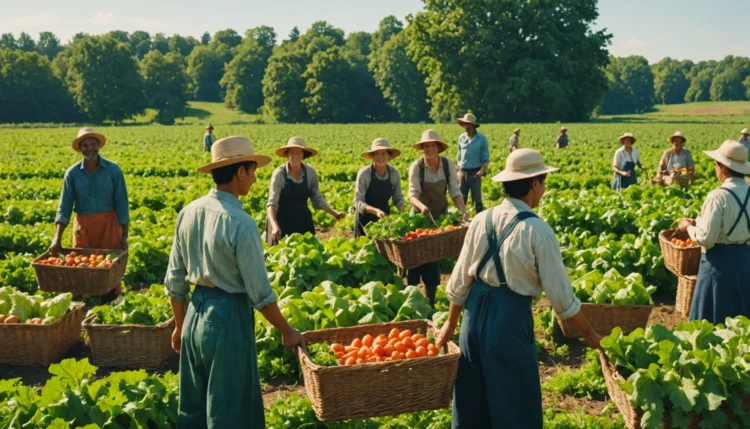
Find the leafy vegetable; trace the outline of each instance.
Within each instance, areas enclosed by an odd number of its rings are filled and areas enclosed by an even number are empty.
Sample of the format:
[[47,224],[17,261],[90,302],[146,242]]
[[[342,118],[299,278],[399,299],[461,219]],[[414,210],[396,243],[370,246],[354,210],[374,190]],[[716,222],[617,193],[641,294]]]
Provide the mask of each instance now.
[[602,275],[599,271],[591,271],[573,282],[573,286],[576,296],[583,302],[588,302],[600,304],[633,305],[648,305],[653,303],[651,296],[657,289],[653,286],[644,287],[641,274],[635,273],[623,277],[614,267]]
[[96,316],[91,323],[97,324],[111,324],[115,325],[130,324],[148,325],[152,326],[169,320],[172,316],[170,301],[162,285],[152,285],[145,294],[131,291],[126,292],[121,299],[109,304],[98,306],[91,309],[90,313]]
[[67,314],[71,306],[74,296],[70,293],[64,293],[55,295],[51,298],[47,299],[39,295],[30,295],[24,292],[20,292],[13,288],[8,286],[0,288],[0,314],[8,316],[15,316],[19,318],[20,323],[26,323],[33,319],[43,319],[42,324],[48,324],[53,323]]
[[[403,213],[396,213],[370,224],[366,228],[366,232],[368,236],[374,239],[390,239],[397,240],[404,236],[407,232],[415,230],[419,228],[426,229],[434,228],[435,226],[430,218],[419,213],[412,214],[407,211]],[[457,226],[461,219],[460,214],[456,212],[450,212],[436,219],[436,221],[441,228],[449,226]]]
[[330,344],[326,342],[316,343],[307,345],[312,362],[317,365],[322,366],[334,366],[338,365],[336,358],[330,348]]

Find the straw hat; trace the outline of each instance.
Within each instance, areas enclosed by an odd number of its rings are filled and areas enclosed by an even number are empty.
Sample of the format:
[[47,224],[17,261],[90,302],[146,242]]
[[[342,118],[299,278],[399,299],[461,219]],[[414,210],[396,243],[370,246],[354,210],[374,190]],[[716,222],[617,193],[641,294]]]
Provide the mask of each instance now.
[[472,124],[477,128],[481,127],[479,126],[481,125],[476,123],[476,118],[473,114],[469,113],[467,113],[462,117],[464,118],[458,118],[456,122],[460,125],[467,124]]
[[506,169],[502,171],[498,174],[492,177],[492,181],[499,182],[509,182],[538,176],[544,174],[554,172],[560,169],[544,165],[541,153],[535,150],[526,148],[514,150],[509,156],[506,161]]
[[748,132],[748,128],[745,128],[741,130],[741,134],[750,134],[750,132]]
[[394,159],[398,157],[401,153],[399,149],[392,148],[388,140],[384,138],[377,138],[372,141],[370,151],[362,152],[362,157],[366,159],[372,159],[375,152],[381,150],[387,150],[390,156],[390,159]]
[[623,135],[618,138],[618,139],[621,144],[625,144],[623,142],[624,138],[630,137],[632,140],[633,145],[636,141],[636,139],[632,133],[624,133]]
[[213,128],[212,124],[209,123],[207,127],[206,126],[207,131],[208,129],[212,129],[213,131],[214,127]]
[[306,159],[315,156],[318,152],[312,148],[308,148],[303,137],[296,136],[289,139],[286,145],[279,148],[275,151],[276,155],[280,157],[286,157],[288,149],[294,148],[298,148],[303,150],[307,154]]
[[516,133],[521,131],[520,128],[515,128],[517,129],[514,129],[513,133]]
[[750,162],[748,162],[748,149],[738,142],[731,140],[726,140],[719,148],[718,150],[710,151],[704,151],[703,153],[718,162],[726,166],[735,172],[746,175],[750,175]]
[[567,131],[567,128],[565,127],[561,127],[560,130],[560,132]]
[[91,128],[86,127],[79,129],[77,137],[72,143],[72,147],[76,152],[81,152],[80,147],[80,142],[86,138],[92,137],[98,140],[100,149],[105,145],[106,139],[104,135],[97,133]]
[[413,148],[419,150],[423,150],[423,143],[433,142],[437,143],[439,147],[439,152],[445,151],[448,147],[447,143],[442,142],[438,133],[434,130],[427,130],[422,133],[420,141],[413,145]]
[[683,134],[679,131],[675,131],[675,133],[668,138],[668,140],[671,144],[673,139],[673,138],[677,137],[681,138],[683,143],[684,143],[687,141],[686,137],[682,135]]
[[219,140],[214,143],[211,148],[212,162],[197,169],[198,173],[209,173],[215,169],[242,162],[253,161],[257,163],[258,167],[263,167],[271,162],[271,157],[264,155],[256,155],[251,142],[247,137],[235,136],[231,136]]

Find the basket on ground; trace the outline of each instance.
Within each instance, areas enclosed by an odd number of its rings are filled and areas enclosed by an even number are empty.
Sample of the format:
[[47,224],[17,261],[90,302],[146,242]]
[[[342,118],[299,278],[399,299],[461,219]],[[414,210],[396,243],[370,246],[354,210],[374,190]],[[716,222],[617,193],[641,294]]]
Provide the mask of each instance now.
[[[653,305],[624,305],[581,303],[581,314],[585,316],[591,326],[599,335],[604,336],[609,335],[615,327],[620,327],[626,333],[631,332],[638,328],[645,328],[653,309]],[[570,319],[563,320],[556,318],[565,338],[582,338],[583,334],[570,322]]]
[[[351,366],[320,367],[312,362],[306,349],[297,349],[306,391],[319,420],[324,422],[391,415],[446,408],[450,405],[461,350],[450,341],[438,356],[379,363],[370,363]],[[369,333],[374,336],[386,334],[393,328],[437,335],[439,331],[431,321],[423,320],[409,321],[310,331],[302,334],[307,344],[323,342],[348,344],[353,340]]]
[[105,295],[121,283],[127,265],[128,251],[108,249],[88,249],[66,248],[62,251],[66,253],[74,251],[84,254],[103,254],[120,253],[109,268],[86,268],[38,264],[38,262],[51,256],[46,252],[32,262],[32,266],[35,270],[38,284],[41,290],[49,292],[70,292],[75,295],[98,296]]
[[466,224],[455,229],[411,240],[375,240],[377,250],[395,265],[403,269],[411,269],[430,262],[435,262],[447,258],[459,256],[468,228]]
[[136,368],[158,368],[167,360],[175,354],[171,345],[171,337],[175,323],[173,318],[154,326],[128,324],[124,325],[109,325],[92,323],[94,315],[90,315],[83,323],[92,352],[92,361],[95,365],[109,367]]
[[689,238],[687,233],[681,232],[675,229],[670,229],[659,232],[659,241],[661,249],[667,269],[679,276],[697,275],[700,262],[701,254],[701,249],[699,246],[687,247],[679,247],[671,242],[672,238],[685,239]]
[[66,315],[53,323],[44,325],[26,324],[0,324],[0,363],[5,364],[28,365],[48,365],[54,362],[67,352],[81,337],[81,323],[84,312],[84,304],[80,302],[73,302],[69,311]]
[[676,312],[684,316],[689,316],[693,298],[693,296],[697,280],[697,276],[678,276],[678,283],[675,308],[676,306]]

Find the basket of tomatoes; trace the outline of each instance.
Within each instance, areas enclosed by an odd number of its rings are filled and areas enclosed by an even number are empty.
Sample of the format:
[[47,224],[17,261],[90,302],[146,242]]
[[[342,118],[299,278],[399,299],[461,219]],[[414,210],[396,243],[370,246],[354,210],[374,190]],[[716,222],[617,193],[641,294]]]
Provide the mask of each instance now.
[[104,295],[120,284],[124,275],[127,263],[128,251],[105,249],[85,249],[65,248],[62,254],[56,256],[45,253],[34,260],[31,265],[35,269],[38,285],[41,290],[49,292],[70,292],[76,295],[84,295],[99,296]]
[[675,229],[669,229],[659,233],[659,240],[661,249],[667,269],[679,276],[689,276],[697,274],[700,262],[701,254],[701,247],[692,241],[685,232],[680,232]]
[[307,347],[297,349],[306,391],[319,420],[324,422],[374,417],[446,408],[450,403],[460,355],[460,350],[456,344],[449,342],[440,349],[435,346],[434,339],[438,332],[434,324],[427,319],[311,331],[302,333]]
[[672,170],[671,174],[664,176],[663,180],[665,184],[670,185],[677,185],[686,188],[690,187],[694,181],[696,176],[686,168],[680,168]]
[[467,224],[456,226],[450,225],[445,227],[428,229],[418,228],[405,234],[398,240],[375,240],[377,249],[395,265],[403,269],[411,269],[432,262],[447,258],[459,256],[468,228]]

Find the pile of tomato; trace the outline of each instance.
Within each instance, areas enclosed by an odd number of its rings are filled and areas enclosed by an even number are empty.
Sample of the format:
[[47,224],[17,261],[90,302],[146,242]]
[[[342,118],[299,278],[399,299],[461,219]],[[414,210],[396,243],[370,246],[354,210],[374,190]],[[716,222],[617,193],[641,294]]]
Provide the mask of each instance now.
[[687,240],[683,240],[676,238],[671,238],[671,243],[678,247],[684,248],[697,247],[699,247],[689,238],[685,239]]
[[357,364],[387,362],[408,359],[414,359],[438,355],[439,351],[436,345],[419,333],[413,334],[409,329],[401,331],[397,328],[393,328],[388,335],[382,334],[375,337],[369,334],[361,338],[355,338],[349,346],[336,343],[332,344],[331,348],[339,364],[348,366]]
[[112,260],[108,255],[93,253],[89,255],[83,255],[75,251],[73,251],[61,257],[51,257],[37,262],[40,264],[56,266],[63,266],[81,268],[109,268],[112,264]]
[[444,228],[426,229],[419,228],[414,231],[407,232],[402,238],[403,241],[408,241],[449,231],[457,229],[455,226],[448,226]]

